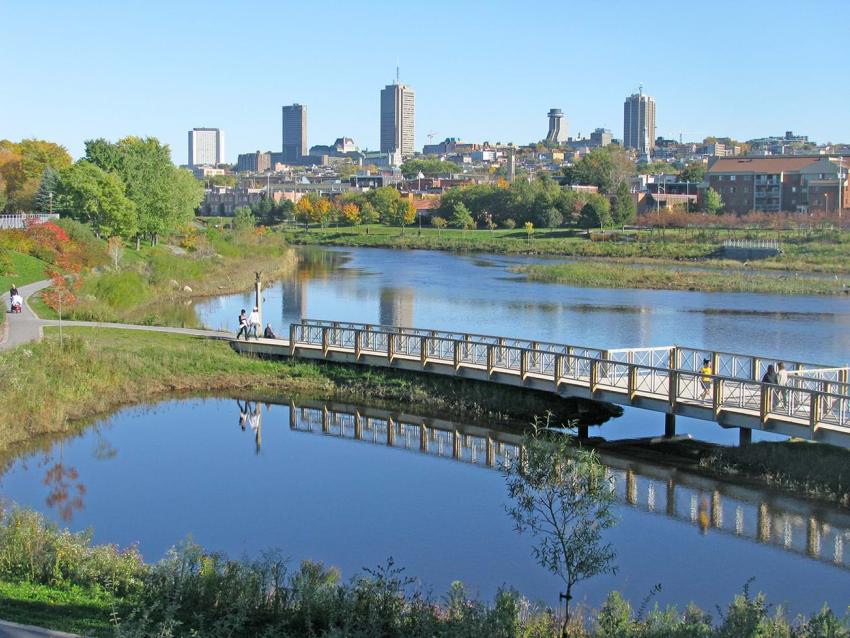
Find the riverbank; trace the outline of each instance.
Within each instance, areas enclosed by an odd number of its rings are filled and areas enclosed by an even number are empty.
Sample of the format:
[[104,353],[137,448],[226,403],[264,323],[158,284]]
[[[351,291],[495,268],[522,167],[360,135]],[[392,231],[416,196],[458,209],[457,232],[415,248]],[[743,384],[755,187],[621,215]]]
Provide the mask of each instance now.
[[[0,355],[0,391],[6,404],[17,409],[0,411],[0,457],[7,456],[28,442],[38,438],[77,431],[91,419],[127,404],[147,402],[169,394],[224,392],[246,394],[276,393],[348,400],[363,399],[394,401],[453,418],[482,417],[528,423],[532,416],[552,411],[561,422],[580,416],[589,423],[600,423],[620,409],[596,405],[579,416],[576,402],[562,400],[547,395],[493,387],[478,382],[428,378],[393,370],[363,370],[359,368],[292,361],[270,361],[239,355],[224,341],[176,334],[107,329],[65,327],[63,347],[58,344],[56,328],[47,328],[44,341],[19,347]],[[50,392],[32,391],[38,388],[51,388]]]
[[[261,272],[264,282],[273,281],[286,275],[296,266],[297,256],[279,237],[266,232],[237,231],[224,233],[210,228],[201,234],[183,237],[178,244],[143,248],[139,251],[124,250],[117,263],[84,274],[75,305],[63,310],[65,318],[85,321],[114,322],[201,328],[192,306],[195,300],[215,295],[237,293],[252,289],[256,272]],[[28,302],[41,318],[57,318],[57,312],[39,295]]]
[[[272,551],[253,561],[235,561],[187,541],[179,545],[162,561],[150,565],[133,549],[91,545],[90,536],[63,531],[29,510],[4,511],[0,530],[0,614],[13,621],[39,624],[56,630],[80,632],[98,638],[119,635],[125,638],[156,636],[224,636],[250,638],[260,635],[290,636],[383,637],[430,636],[488,638],[492,636],[554,638],[560,635],[560,610],[530,601],[508,586],[490,602],[482,601],[456,581],[444,596],[437,598],[390,559],[383,565],[365,569],[345,582],[337,569],[306,560],[296,567]],[[600,609],[574,609],[569,635],[578,638],[693,636],[725,638],[757,635],[765,638],[823,636],[839,638],[850,636],[850,622],[826,608],[791,620],[780,608],[774,612],[763,595],[752,595],[748,586],[714,618],[691,604],[683,611],[644,604],[638,610],[616,592],[610,593]]]
[[592,241],[576,229],[534,229],[530,236],[524,229],[467,230],[407,227],[402,234],[401,228],[378,225],[353,227],[325,228],[287,228],[281,232],[287,243],[295,245],[321,245],[439,250],[458,252],[485,252],[501,254],[532,254],[582,258],[593,257],[616,260],[621,264],[640,263],[667,265],[682,262],[692,262],[704,267],[723,269],[741,264],[723,257],[722,244],[725,239],[762,239],[779,240],[783,252],[774,257],[750,262],[749,267],[755,270],[841,274],[850,272],[850,263],[845,259],[850,246],[850,231],[790,231],[695,229],[666,229],[650,231],[628,231],[626,241]]
[[523,275],[530,280],[548,283],[557,283],[585,287],[679,290],[706,292],[741,292],[792,295],[850,295],[850,276],[838,277],[785,275],[761,272],[740,268],[733,270],[701,270],[660,266],[612,264],[600,261],[593,262],[524,265],[511,268],[511,272]]

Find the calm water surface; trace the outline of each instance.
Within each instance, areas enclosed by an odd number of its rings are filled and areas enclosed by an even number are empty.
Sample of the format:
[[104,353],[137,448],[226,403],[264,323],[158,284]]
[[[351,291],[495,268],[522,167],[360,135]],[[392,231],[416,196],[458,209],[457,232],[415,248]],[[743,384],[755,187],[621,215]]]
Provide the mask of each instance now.
[[[0,479],[3,496],[47,513],[52,518],[75,529],[94,528],[96,542],[137,543],[148,560],[155,560],[188,533],[204,546],[225,551],[232,556],[254,555],[276,546],[295,561],[309,558],[338,566],[346,577],[391,557],[439,594],[458,578],[487,598],[506,582],[531,597],[552,601],[558,584],[531,560],[529,539],[516,534],[504,510],[506,495],[502,474],[487,466],[515,453],[516,435],[480,424],[472,426],[395,416],[390,446],[385,415],[366,406],[342,406],[308,401],[297,406],[244,404],[228,399],[167,401],[152,408],[129,408],[44,452],[16,460]],[[840,611],[848,602],[850,559],[843,551],[850,542],[850,517],[846,511],[825,507],[816,508],[795,499],[679,475],[662,468],[609,458],[607,462],[617,482],[619,524],[608,536],[617,546],[619,574],[596,579],[579,590],[589,604],[599,605],[606,592],[616,587],[638,604],[656,583],[663,585],[658,601],[681,604],[693,600],[710,609],[729,600],[749,578],[775,602],[788,602],[793,611],[815,611],[825,600]],[[362,412],[360,440],[355,440],[354,410]],[[425,442],[420,438],[422,422],[427,423]],[[492,455],[486,453],[487,435],[491,437]],[[451,445],[457,429],[460,448]],[[240,409],[248,415],[241,428]]]
[[[265,288],[264,320],[285,333],[287,324],[307,318],[400,325],[520,337],[605,348],[676,345],[762,355],[766,357],[842,365],[850,361],[850,299],[843,297],[762,295],[589,288],[530,282],[508,271],[511,266],[553,260],[539,257],[452,254],[446,252],[361,248],[303,249],[303,263],[296,273]],[[195,306],[200,320],[210,327],[235,329],[239,309],[253,306],[253,294],[221,296]],[[603,435],[610,437],[655,435],[663,431],[661,415],[626,408],[624,417],[603,427]],[[721,443],[737,442],[737,430],[724,430],[713,424],[678,417],[678,432]],[[753,433],[756,440],[776,438],[764,433]]]

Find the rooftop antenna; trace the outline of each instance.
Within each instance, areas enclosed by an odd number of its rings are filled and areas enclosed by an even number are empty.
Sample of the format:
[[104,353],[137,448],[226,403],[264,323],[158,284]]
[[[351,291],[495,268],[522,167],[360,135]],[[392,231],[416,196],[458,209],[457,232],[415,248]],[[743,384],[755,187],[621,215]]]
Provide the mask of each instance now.
[[396,83],[397,85],[400,84],[400,72],[398,63],[397,62],[396,71]]

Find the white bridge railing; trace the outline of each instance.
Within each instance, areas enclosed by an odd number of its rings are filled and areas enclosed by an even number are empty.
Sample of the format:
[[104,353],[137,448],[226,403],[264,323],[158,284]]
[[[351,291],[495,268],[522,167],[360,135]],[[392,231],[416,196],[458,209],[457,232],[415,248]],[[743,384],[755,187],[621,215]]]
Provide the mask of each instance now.
[[[676,346],[610,350],[474,334],[340,322],[306,320],[290,326],[290,349],[294,353],[297,347],[320,348],[326,356],[330,350],[351,352],[358,361],[363,355],[386,357],[390,362],[397,358],[417,361],[424,367],[433,364],[451,365],[457,372],[463,368],[484,371],[489,375],[506,374],[518,376],[523,383],[529,378],[550,381],[556,391],[564,384],[588,388],[591,392],[606,391],[621,395],[627,404],[639,397],[665,400],[674,409],[677,403],[706,408],[715,420],[723,412],[736,412],[759,416],[764,424],[769,419],[785,420],[814,429],[824,425],[850,429],[850,387],[847,383],[847,369],[792,362],[787,363],[794,372],[785,386],[761,383],[760,376],[765,358],[719,352],[710,352]],[[707,358],[714,374],[704,375],[699,369]]]
[[17,214],[12,214],[0,215],[0,230],[17,229],[22,229],[26,227],[28,223],[44,223],[48,221],[59,219],[59,214],[21,213]]

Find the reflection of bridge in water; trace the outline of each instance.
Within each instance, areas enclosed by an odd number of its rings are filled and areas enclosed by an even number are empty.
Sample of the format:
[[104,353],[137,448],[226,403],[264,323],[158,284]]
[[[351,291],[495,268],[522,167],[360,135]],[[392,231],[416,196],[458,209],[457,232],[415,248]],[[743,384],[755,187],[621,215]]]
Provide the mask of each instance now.
[[[627,459],[609,452],[600,452],[599,456],[613,478],[618,499],[624,504],[646,512],[659,514],[696,526],[703,532],[715,531],[765,544],[848,569],[850,564],[844,553],[844,543],[850,541],[850,512],[771,492],[711,479],[677,469]],[[448,421],[344,404],[303,401],[298,405],[290,404],[290,428],[296,431],[316,433],[423,453],[489,468],[498,469],[503,462],[519,455],[523,435]]]
[[788,379],[785,386],[761,381],[772,360],[762,357],[675,346],[604,349],[504,337],[391,326],[315,320],[305,320],[290,325],[289,340],[231,341],[232,347],[242,353],[273,357],[292,357],[423,372],[542,391],[564,397],[577,397],[661,412],[665,414],[665,433],[675,433],[675,416],[679,414],[740,429],[742,443],[750,442],[752,429],[815,440],[850,448],[850,368],[788,361]]

